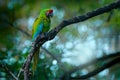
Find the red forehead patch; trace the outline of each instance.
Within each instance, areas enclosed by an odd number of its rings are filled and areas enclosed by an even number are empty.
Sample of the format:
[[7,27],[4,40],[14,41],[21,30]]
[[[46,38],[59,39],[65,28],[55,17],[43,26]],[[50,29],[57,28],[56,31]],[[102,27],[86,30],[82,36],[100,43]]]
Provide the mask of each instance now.
[[51,8],[49,11],[50,13],[54,11],[52,10]]

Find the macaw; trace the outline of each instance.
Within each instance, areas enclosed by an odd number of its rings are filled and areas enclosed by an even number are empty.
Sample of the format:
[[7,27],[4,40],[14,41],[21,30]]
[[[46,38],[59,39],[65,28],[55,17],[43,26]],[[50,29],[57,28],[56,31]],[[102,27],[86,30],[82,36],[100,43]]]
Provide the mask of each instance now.
[[[51,19],[53,15],[53,10],[51,9],[45,9],[41,11],[39,15],[35,20],[33,24],[32,31],[32,41],[34,41],[37,37],[39,34],[44,33],[49,31],[51,22]],[[41,51],[37,50],[35,53],[33,59],[34,57],[33,62],[33,71],[35,71],[37,66],[37,64],[39,57],[39,52]]]

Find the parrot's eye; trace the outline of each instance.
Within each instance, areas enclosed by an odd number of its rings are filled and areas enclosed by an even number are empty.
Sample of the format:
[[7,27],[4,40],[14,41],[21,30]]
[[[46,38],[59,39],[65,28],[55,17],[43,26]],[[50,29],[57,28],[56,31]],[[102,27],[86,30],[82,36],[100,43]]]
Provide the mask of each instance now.
[[46,14],[47,16],[48,17],[52,17],[53,15],[53,10],[49,10],[49,12],[48,10]]

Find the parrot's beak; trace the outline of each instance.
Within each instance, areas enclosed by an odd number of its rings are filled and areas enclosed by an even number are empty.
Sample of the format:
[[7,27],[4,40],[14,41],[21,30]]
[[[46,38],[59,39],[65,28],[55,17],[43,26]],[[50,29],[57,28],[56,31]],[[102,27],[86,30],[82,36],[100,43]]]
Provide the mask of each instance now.
[[51,17],[53,17],[53,12],[48,15]]

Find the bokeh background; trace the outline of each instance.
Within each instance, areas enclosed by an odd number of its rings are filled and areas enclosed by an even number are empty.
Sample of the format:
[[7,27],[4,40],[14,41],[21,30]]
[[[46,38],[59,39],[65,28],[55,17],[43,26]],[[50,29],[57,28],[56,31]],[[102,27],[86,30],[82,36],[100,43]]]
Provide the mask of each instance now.
[[[43,44],[44,49],[45,48],[53,55],[57,58],[57,60],[52,56],[48,54],[45,50],[41,49],[41,53],[39,56],[39,61],[37,69],[34,76],[31,76],[31,79],[36,80],[54,80],[59,78],[64,72],[64,68],[63,70],[60,66],[61,63],[65,68],[65,69],[69,70],[75,67],[86,63],[87,62],[100,57],[116,52],[120,50],[120,9],[116,9],[104,14],[95,17],[80,23],[75,23],[77,24],[70,25],[61,30],[55,38]],[[0,0],[0,63],[6,65],[16,76],[30,51],[31,45],[32,44],[31,39],[31,35],[32,25],[35,19],[39,14],[42,9],[51,8],[54,10],[54,17],[52,18],[51,29],[52,29],[62,22],[62,20],[71,18],[76,16],[81,15],[98,8],[111,3],[115,1],[116,0]],[[95,76],[92,77],[91,80],[119,80],[120,78],[120,65],[116,65],[108,69],[106,69]],[[94,69],[103,63],[101,62],[84,69],[80,70],[79,70],[71,75],[73,78],[77,75],[83,75]],[[0,68],[0,80],[13,80],[12,78],[4,69]],[[20,78],[23,79],[23,75],[21,75]]]

